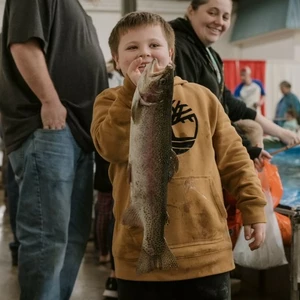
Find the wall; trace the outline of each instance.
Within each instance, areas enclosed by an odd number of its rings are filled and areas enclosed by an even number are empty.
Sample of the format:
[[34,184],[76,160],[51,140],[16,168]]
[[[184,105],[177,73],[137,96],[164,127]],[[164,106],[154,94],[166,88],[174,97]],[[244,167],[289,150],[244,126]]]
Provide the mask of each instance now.
[[[110,51],[108,45],[108,39],[111,31],[114,26],[121,17],[121,0],[100,0],[98,4],[92,4],[86,1],[80,1],[87,12],[93,19],[94,24],[97,30],[100,44],[104,54],[106,60],[109,60],[111,56]],[[158,0],[154,1],[148,0],[139,0],[137,3],[137,10],[143,11],[149,11],[157,13],[161,15],[167,20],[171,20],[180,16],[183,16],[188,5],[190,1],[182,1],[178,2],[176,1]]]

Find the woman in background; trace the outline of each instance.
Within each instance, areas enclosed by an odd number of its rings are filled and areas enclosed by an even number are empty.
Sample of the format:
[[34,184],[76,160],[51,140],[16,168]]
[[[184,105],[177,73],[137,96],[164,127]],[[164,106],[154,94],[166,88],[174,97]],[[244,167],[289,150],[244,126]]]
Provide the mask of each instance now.
[[[245,104],[234,97],[224,84],[223,63],[219,55],[211,47],[229,28],[231,20],[232,0],[192,0],[184,18],[178,18],[170,22],[176,36],[175,55],[176,74],[183,79],[203,85],[211,90],[219,99],[232,122],[242,119],[253,119],[263,127],[264,133],[279,138],[283,143],[291,145],[300,141],[300,137],[295,134],[295,133],[278,126],[263,116],[258,114],[253,109],[247,108]],[[266,151],[261,153],[267,155]]]

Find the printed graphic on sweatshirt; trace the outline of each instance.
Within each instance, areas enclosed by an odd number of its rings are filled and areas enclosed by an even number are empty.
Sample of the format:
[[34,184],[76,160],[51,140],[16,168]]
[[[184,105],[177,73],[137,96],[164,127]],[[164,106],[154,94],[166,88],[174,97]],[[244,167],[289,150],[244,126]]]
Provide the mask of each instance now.
[[[186,152],[191,149],[195,142],[197,136],[198,130],[198,120],[192,109],[186,104],[182,104],[180,100],[173,100],[172,105],[172,147],[176,154],[181,154]],[[184,130],[181,129],[184,127]]]

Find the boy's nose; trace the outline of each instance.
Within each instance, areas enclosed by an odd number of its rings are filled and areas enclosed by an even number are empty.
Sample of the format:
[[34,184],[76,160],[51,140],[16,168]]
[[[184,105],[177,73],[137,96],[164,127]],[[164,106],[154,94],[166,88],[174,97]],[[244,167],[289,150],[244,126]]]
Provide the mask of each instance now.
[[141,58],[146,57],[147,57],[151,56],[151,52],[149,48],[145,48],[141,49],[139,57],[143,57]]

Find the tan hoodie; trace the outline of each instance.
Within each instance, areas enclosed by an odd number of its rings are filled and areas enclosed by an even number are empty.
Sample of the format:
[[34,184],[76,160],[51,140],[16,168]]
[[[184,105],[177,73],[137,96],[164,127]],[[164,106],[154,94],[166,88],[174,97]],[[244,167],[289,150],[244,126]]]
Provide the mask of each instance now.
[[241,142],[241,139],[235,131],[217,98],[205,87],[175,77],[173,112],[176,122],[172,127],[175,138],[173,145],[179,160],[179,170],[169,183],[167,208],[170,222],[165,228],[165,237],[172,252],[176,256],[179,268],[171,271],[155,271],[141,275],[136,275],[136,263],[140,254],[143,232],[141,228],[131,228],[121,224],[122,216],[129,203],[130,188],[127,173],[127,166],[129,151],[129,141],[131,106],[135,85],[126,76],[123,87],[108,89],[98,95],[95,104],[91,132],[97,151],[111,164],[109,173],[113,186],[115,224],[113,248],[117,278],[142,281],[165,281],[190,279],[227,272],[234,268],[231,241],[228,232],[226,219],[227,215],[223,201],[222,187],[229,191],[237,200],[237,206],[242,212],[244,224],[252,224],[265,221],[264,208],[266,202],[254,166]]

